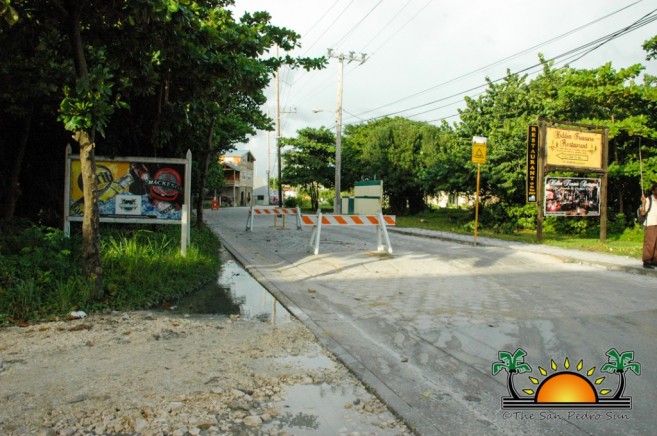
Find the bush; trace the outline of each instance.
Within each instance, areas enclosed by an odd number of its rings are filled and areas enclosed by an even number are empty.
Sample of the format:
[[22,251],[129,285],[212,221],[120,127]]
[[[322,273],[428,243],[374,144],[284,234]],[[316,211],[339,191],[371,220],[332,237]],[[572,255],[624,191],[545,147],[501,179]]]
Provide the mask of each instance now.
[[481,223],[496,233],[511,234],[519,229],[532,230],[536,228],[536,218],[537,214],[535,205],[529,204],[521,206],[510,206],[503,202],[496,202],[485,206],[482,211],[481,216]]
[[295,208],[300,205],[300,200],[296,197],[286,197],[283,203],[284,207],[289,208]]

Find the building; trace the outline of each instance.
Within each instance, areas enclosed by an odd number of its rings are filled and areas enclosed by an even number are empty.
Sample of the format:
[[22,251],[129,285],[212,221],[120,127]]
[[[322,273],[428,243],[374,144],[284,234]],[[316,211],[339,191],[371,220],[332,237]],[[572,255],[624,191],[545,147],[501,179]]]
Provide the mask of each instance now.
[[255,159],[252,153],[246,150],[236,150],[220,157],[220,162],[223,166],[225,186],[221,192],[221,202],[222,206],[252,206],[254,203],[254,167]]

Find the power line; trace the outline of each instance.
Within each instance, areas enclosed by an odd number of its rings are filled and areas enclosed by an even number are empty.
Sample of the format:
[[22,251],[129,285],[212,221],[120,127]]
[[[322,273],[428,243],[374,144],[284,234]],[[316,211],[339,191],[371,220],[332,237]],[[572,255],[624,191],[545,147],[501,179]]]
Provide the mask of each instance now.
[[[579,56],[573,62],[578,60],[605,44],[624,35],[653,22],[657,20],[657,15],[653,15],[657,10],[655,9],[630,25],[617,31],[556,56],[552,57],[548,62],[563,59],[559,62],[566,62],[576,56]],[[426,103],[390,113],[380,116],[371,118],[368,120],[374,120],[406,112],[428,106],[457,96],[462,95],[505,79],[508,75],[497,79],[489,81],[485,84],[480,85],[458,93]],[[543,64],[539,62],[516,72],[515,74],[521,74],[542,66]]]
[[310,47],[308,47],[304,53],[308,53],[309,50],[319,42],[319,41],[328,31],[342,16],[351,6],[354,2],[356,0],[351,0],[350,2],[338,15],[329,25]]
[[408,0],[393,16],[385,25],[383,25],[381,29],[362,47],[360,51],[364,51],[379,35],[389,28],[389,25],[394,21],[399,18],[402,11],[406,9],[413,0]]
[[332,47],[339,48],[339,45],[347,39],[363,22],[366,19],[370,16],[372,12],[380,6],[383,1],[384,0],[379,0],[379,2],[375,5],[353,26],[352,27],[342,38],[332,45]]
[[462,80],[475,74],[513,59],[532,51],[550,44],[610,17],[619,13],[626,9],[631,7],[643,1],[640,0],[633,3],[595,20],[538,44],[499,60],[470,72],[443,82],[431,87],[389,103],[382,105],[361,113],[358,115],[363,115],[385,107],[390,106],[423,94],[449,84]]

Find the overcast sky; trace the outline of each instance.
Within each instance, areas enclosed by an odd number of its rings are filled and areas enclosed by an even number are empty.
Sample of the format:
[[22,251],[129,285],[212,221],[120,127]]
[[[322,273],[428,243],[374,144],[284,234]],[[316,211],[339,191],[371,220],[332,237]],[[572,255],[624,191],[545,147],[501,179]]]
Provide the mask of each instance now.
[[[458,122],[457,111],[464,106],[463,96],[476,96],[484,91],[485,78],[499,79],[508,71],[517,72],[537,64],[539,52],[549,59],[577,50],[573,54],[556,59],[558,67],[568,62],[573,68],[596,68],[609,61],[617,69],[638,63],[645,65],[649,74],[657,75],[657,61],[646,61],[641,45],[657,33],[657,21],[652,21],[587,53],[586,45],[624,29],[645,17],[657,17],[657,2],[653,0],[506,0],[494,2],[486,0],[236,0],[234,12],[236,19],[245,11],[269,11],[274,25],[290,28],[300,34],[302,47],[289,54],[296,56],[320,57],[330,48],[337,54],[366,54],[366,62],[344,63],[343,125],[388,115],[397,116],[438,124],[444,118],[450,123]],[[296,136],[296,130],[306,127],[335,127],[339,60],[331,58],[325,70],[308,72],[282,69],[280,73],[280,103],[282,112],[293,112],[281,115],[281,136]],[[256,158],[257,186],[264,184],[267,165],[267,133],[261,133],[239,148],[251,150]],[[265,110],[273,117],[276,110],[274,81],[272,81]],[[270,133],[270,166],[273,177],[276,173],[274,133]],[[537,67],[527,72],[532,78],[540,71]],[[313,113],[314,108],[324,112]]]

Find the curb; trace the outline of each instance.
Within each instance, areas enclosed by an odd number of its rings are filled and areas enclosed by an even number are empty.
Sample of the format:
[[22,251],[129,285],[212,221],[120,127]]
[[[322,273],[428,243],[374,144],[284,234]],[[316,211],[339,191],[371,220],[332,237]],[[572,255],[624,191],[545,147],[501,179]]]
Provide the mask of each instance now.
[[[600,267],[612,271],[623,272],[633,274],[657,277],[657,269],[646,269],[641,266],[641,261],[637,259],[637,266],[630,266],[617,264],[600,260],[582,259],[574,254],[566,254],[573,250],[563,249],[563,253],[556,253],[533,249],[532,245],[527,244],[520,242],[511,245],[500,243],[498,244],[477,240],[477,246],[503,248],[519,251],[528,251],[541,254],[553,256],[567,263],[575,263],[590,266]],[[458,243],[466,245],[473,245],[473,238],[469,236],[454,234],[451,236],[445,232],[438,234],[417,233],[411,230],[389,227],[388,232],[429,239],[433,239]],[[527,246],[519,246],[519,244],[524,244]]]
[[393,414],[399,419],[415,434],[435,434],[436,427],[427,422],[424,417],[414,412],[408,403],[390,388],[338,342],[288,297],[278,286],[273,283],[244,257],[235,246],[226,241],[219,228],[210,228],[216,233],[225,249],[269,292],[300,322],[310,330],[320,343],[360,381],[373,394],[388,407]]

